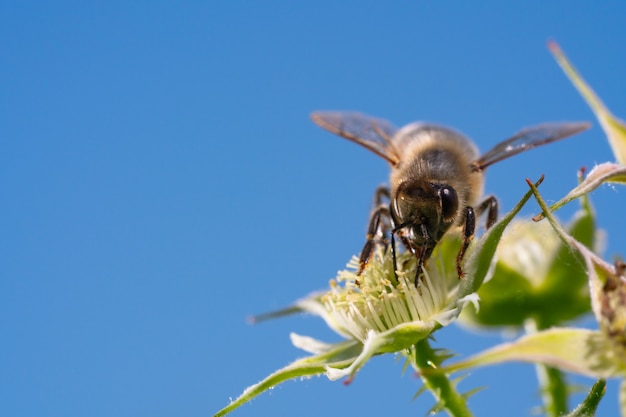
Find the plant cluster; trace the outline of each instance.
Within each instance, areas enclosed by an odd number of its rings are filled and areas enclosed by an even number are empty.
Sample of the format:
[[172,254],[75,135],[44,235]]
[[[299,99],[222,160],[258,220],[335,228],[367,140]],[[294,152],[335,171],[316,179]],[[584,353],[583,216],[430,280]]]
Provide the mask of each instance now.
[[[444,411],[453,416],[472,416],[466,400],[471,393],[459,393],[453,374],[480,366],[513,361],[529,362],[537,366],[545,415],[593,416],[605,389],[605,379],[626,377],[626,264],[620,261],[609,263],[600,257],[597,245],[599,233],[588,194],[603,183],[626,183],[626,125],[612,115],[575,70],[555,43],[548,45],[560,65],[593,110],[613,149],[616,161],[598,165],[588,173],[580,172],[578,185],[554,205],[548,207],[538,189],[540,182],[527,180],[529,189],[517,205],[470,245],[464,261],[464,279],[458,279],[454,266],[460,238],[451,232],[440,242],[424,270],[423,278],[417,288],[413,282],[416,261],[411,253],[400,254],[397,261],[406,273],[394,273],[392,253],[380,247],[363,273],[357,277],[358,261],[355,257],[323,293],[317,293],[298,301],[286,311],[272,313],[271,317],[298,311],[319,315],[330,328],[343,337],[343,342],[330,344],[296,334],[291,335],[292,344],[310,354],[275,372],[251,387],[214,416],[222,416],[270,388],[292,378],[326,375],[331,380],[343,379],[346,383],[375,355],[392,353],[402,355],[423,381],[423,390],[429,390],[435,398],[434,411]],[[454,363],[451,353],[431,348],[431,335],[454,321],[467,326],[520,330],[524,334],[514,341],[496,346]],[[567,410],[568,387],[565,372],[590,376],[598,379],[585,400],[574,410]],[[565,227],[557,219],[553,212],[573,200],[580,201],[580,209]],[[520,219],[515,216],[531,197],[541,206],[541,214],[533,219]],[[596,330],[567,326],[574,320],[592,312],[598,323]],[[626,416],[626,382],[622,381],[620,392],[622,416]]]

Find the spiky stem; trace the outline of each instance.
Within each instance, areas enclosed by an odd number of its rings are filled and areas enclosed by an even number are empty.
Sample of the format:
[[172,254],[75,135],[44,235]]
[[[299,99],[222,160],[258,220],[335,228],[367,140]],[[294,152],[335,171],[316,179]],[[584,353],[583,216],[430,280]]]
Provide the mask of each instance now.
[[467,406],[465,397],[457,392],[455,385],[444,372],[437,372],[440,366],[442,359],[430,345],[427,339],[419,341],[415,346],[411,356],[411,362],[420,375],[425,387],[429,389],[437,401],[436,410],[446,409],[450,416],[459,417],[471,417],[472,413]]

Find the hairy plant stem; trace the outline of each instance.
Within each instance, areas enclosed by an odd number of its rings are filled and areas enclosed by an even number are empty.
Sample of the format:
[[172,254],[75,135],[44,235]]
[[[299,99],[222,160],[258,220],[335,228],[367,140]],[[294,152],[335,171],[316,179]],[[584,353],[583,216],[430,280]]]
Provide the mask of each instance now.
[[445,409],[451,416],[458,417],[469,417],[473,416],[466,403],[466,398],[457,392],[455,383],[451,381],[444,372],[438,372],[442,359],[430,345],[427,339],[423,339],[414,345],[414,351],[411,360],[415,368],[419,373],[425,387],[429,389],[437,401],[436,410]]

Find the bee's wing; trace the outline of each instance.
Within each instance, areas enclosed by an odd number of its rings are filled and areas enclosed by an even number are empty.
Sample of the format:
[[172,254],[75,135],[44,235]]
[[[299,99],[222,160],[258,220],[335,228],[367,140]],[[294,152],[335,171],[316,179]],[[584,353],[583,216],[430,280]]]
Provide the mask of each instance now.
[[320,111],[311,114],[311,119],[319,126],[329,131],[352,141],[368,149],[389,162],[393,166],[397,165],[400,161],[400,156],[391,139],[398,129],[385,120],[374,118],[360,113],[346,112]]
[[522,130],[512,137],[496,145],[495,147],[488,151],[472,164],[474,169],[480,171],[495,163],[514,155],[533,148],[559,140],[586,130],[590,127],[590,123],[586,122],[563,122],[561,123],[548,123],[526,128]]

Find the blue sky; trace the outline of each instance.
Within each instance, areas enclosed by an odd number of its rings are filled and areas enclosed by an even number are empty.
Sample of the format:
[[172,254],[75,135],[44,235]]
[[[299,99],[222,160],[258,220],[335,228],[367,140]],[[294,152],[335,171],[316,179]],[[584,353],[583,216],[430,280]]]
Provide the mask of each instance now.
[[[625,3],[519,2],[330,2],[109,2],[3,2],[0,6],[1,81],[0,238],[0,415],[15,416],[208,416],[249,385],[301,355],[288,341],[290,330],[328,340],[338,340],[314,317],[292,317],[255,326],[245,324],[249,315],[275,309],[324,286],[362,246],[373,189],[385,181],[389,170],[382,159],[319,129],[307,118],[311,111],[325,109],[356,110],[391,120],[398,126],[420,119],[451,125],[471,136],[483,151],[523,127],[550,120],[593,120],[593,116],[546,50],[546,40],[555,38],[615,114],[626,117]],[[371,361],[348,387],[322,378],[285,383],[235,412],[232,416],[424,415],[434,402],[428,393],[411,401],[421,383],[388,355]],[[545,198],[555,201],[574,185],[576,169],[613,159],[597,123],[589,132],[489,167],[486,191],[497,195],[507,211],[527,189],[523,179],[547,175],[542,187]],[[541,404],[531,365],[508,365],[474,371],[460,388],[486,387],[469,401],[477,416],[529,415],[531,406]],[[605,255],[626,254],[621,189],[603,188],[593,194],[600,225],[609,231]],[[438,345],[466,355],[503,340],[498,334],[468,332],[453,326],[437,334]],[[604,415],[615,414],[617,398],[613,383],[602,405]],[[567,220],[574,208],[565,208],[561,216]],[[525,214],[538,212],[531,201]]]

